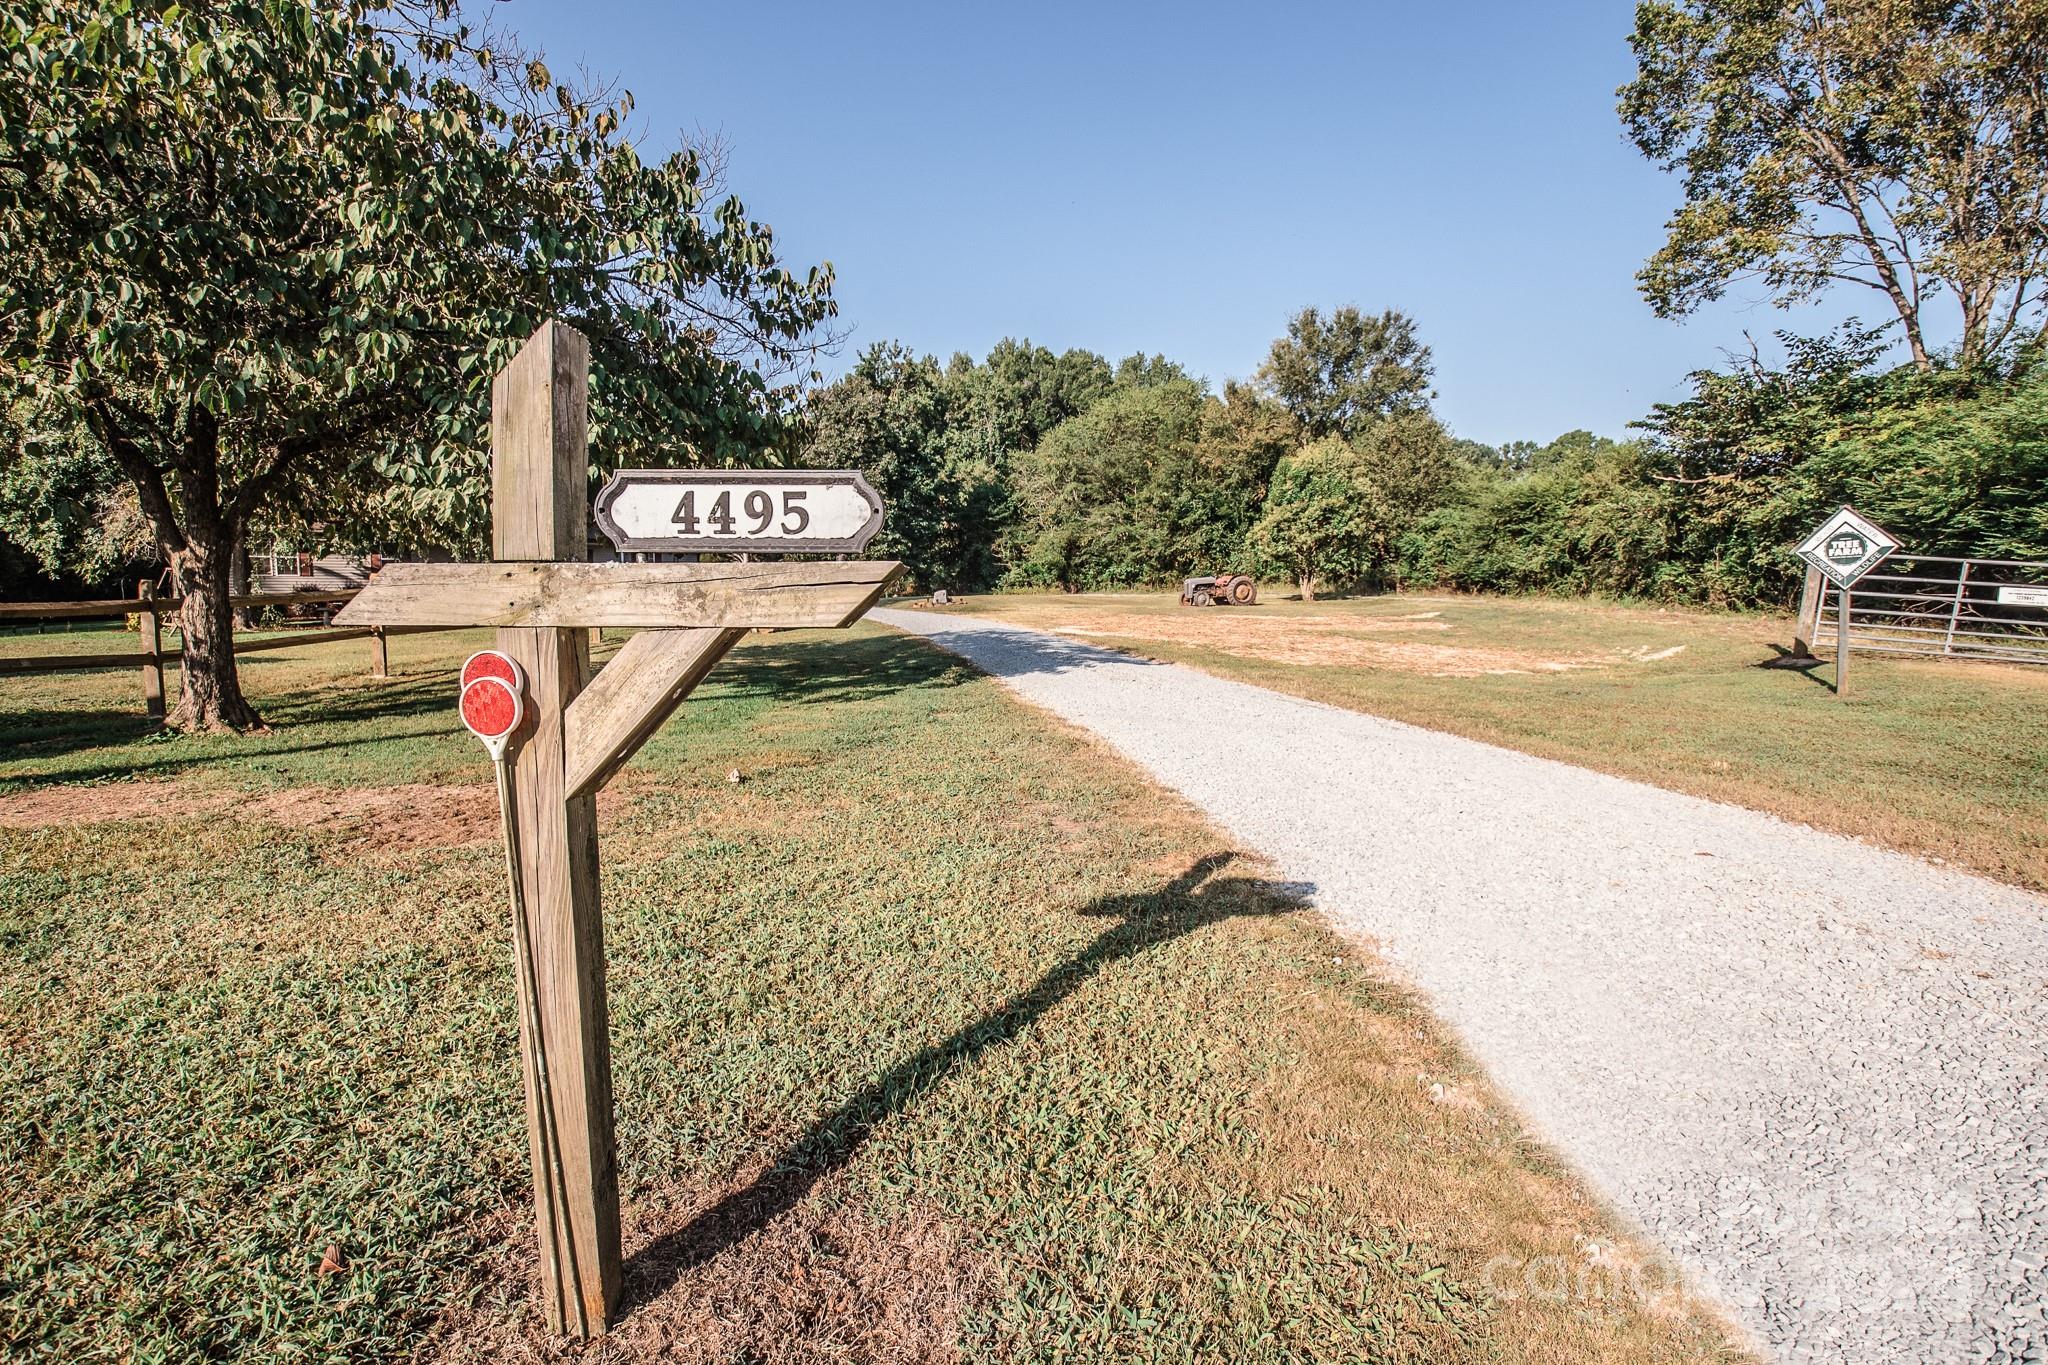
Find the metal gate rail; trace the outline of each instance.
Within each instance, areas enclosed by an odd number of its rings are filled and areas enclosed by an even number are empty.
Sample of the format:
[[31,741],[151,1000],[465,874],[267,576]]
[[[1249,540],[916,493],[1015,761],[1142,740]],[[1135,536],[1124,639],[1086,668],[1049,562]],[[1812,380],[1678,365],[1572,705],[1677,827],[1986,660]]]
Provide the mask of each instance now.
[[[1848,644],[1852,651],[1915,657],[1978,659],[2048,665],[2048,562],[1980,559],[1894,554],[1853,586],[1849,598]],[[1823,641],[1833,648],[1841,630],[1838,595],[1830,589],[1813,601],[1817,586],[1810,578],[1803,618],[1813,621],[1812,642],[1817,650]]]

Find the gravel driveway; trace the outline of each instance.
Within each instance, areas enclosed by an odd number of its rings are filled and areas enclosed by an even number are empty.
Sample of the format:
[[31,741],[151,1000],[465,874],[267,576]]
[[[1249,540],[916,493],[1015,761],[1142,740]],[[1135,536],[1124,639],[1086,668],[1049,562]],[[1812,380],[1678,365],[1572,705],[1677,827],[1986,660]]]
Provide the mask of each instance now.
[[[1784,1360],[2041,1362],[2048,1351],[2043,1254],[2048,1232],[2048,901],[1980,878],[1751,812],[1017,628],[921,611],[875,611],[874,619],[924,636],[1002,679],[1023,698],[1093,731],[1303,882],[1332,919],[1371,937],[1411,976],[1537,1129]],[[1559,1267],[1490,1267],[1497,1292],[1559,1292]]]

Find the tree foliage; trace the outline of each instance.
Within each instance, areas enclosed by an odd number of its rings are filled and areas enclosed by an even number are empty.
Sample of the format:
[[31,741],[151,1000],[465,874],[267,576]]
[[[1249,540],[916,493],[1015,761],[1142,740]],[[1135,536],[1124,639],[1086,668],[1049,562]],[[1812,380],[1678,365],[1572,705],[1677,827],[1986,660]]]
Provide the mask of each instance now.
[[185,598],[182,724],[241,727],[257,722],[241,696],[227,642],[227,559],[251,521],[275,512],[346,521],[370,486],[383,495],[373,509],[464,544],[481,540],[488,379],[545,317],[565,317],[592,340],[592,441],[602,460],[760,461],[785,438],[776,377],[801,364],[831,308],[829,270],[795,277],[776,261],[771,234],[734,200],[710,203],[694,153],[646,162],[620,131],[631,102],[593,99],[557,81],[541,62],[475,36],[449,5],[398,0],[18,0],[0,18],[8,58],[0,93],[0,266],[11,282],[0,342],[10,381],[47,422],[73,422],[89,433],[132,486]]
[[929,588],[953,583],[965,539],[975,534],[965,508],[967,486],[955,457],[957,447],[971,447],[987,432],[959,421],[962,395],[931,357],[920,357],[897,343],[877,343],[864,350],[848,375],[812,396],[808,411],[813,433],[802,462],[816,468],[860,468],[883,498],[887,509],[883,531],[868,552],[904,562],[911,585]]
[[1271,395],[1295,416],[1308,438],[1357,436],[1374,420],[1397,414],[1421,411],[1428,406],[1433,363],[1429,348],[1418,340],[1413,320],[1391,309],[1369,317],[1354,306],[1337,307],[1327,319],[1317,308],[1306,308],[1289,320],[1286,336],[1274,342],[1259,377]]
[[1279,461],[1260,517],[1249,533],[1248,545],[1261,569],[1293,577],[1305,599],[1311,599],[1321,583],[1331,580],[1370,587],[1400,581],[1400,541],[1416,523],[1445,502],[1458,481],[1459,470],[1448,435],[1428,414],[1409,413],[1377,423],[1352,442],[1328,436]]
[[1214,571],[1240,562],[1244,534],[1255,517],[1272,469],[1288,446],[1292,433],[1285,415],[1244,386],[1230,386],[1219,400],[1191,381],[1175,378],[1118,389],[1082,415],[1058,427],[1038,448],[1020,457],[1015,470],[1024,531],[1016,581],[1080,589],[1165,582],[1196,571]]
[[1972,368],[2024,333],[2026,320],[2039,317],[2048,271],[2048,7],[2028,0],[1645,0],[1635,11],[1636,78],[1620,91],[1620,110],[1630,136],[1643,153],[1683,177],[1685,202],[1668,224],[1668,240],[1640,273],[1642,289],[1660,315],[1681,315],[1722,294],[1733,281],[1757,277],[1787,305],[1843,283],[1878,290],[1889,301],[1920,369],[1935,365],[1922,308],[1943,293],[1960,309],[1959,364]]

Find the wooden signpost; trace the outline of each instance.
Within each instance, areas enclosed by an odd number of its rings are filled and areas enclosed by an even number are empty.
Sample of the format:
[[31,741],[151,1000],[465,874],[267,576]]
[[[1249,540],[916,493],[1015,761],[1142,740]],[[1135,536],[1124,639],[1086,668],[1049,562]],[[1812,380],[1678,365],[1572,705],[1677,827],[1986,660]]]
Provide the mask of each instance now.
[[[496,625],[497,651],[514,662],[525,686],[523,719],[511,734],[507,766],[515,899],[531,958],[532,998],[520,973],[520,1028],[539,1235],[543,1246],[546,1307],[552,1329],[588,1338],[604,1331],[618,1302],[622,1264],[594,795],[749,628],[847,626],[867,611],[901,567],[893,562],[591,564],[585,562],[588,519],[586,428],[587,341],[566,324],[544,325],[495,379],[492,392],[493,563],[388,565],[336,619],[347,626]],[[640,629],[593,678],[588,649],[593,630],[608,626]],[[745,482],[735,513],[749,527],[748,494],[775,484],[770,471],[722,474]],[[866,519],[856,549],[880,526],[879,499]],[[770,491],[775,522],[797,523]]]

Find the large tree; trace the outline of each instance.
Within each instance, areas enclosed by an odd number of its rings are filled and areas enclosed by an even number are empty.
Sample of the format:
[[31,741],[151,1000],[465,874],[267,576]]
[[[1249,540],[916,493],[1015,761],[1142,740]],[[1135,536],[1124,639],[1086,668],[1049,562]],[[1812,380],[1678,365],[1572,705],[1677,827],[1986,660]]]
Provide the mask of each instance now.
[[1304,309],[1288,321],[1287,335],[1275,341],[1258,377],[1270,394],[1294,415],[1309,438],[1357,436],[1372,422],[1389,415],[1425,410],[1433,394],[1430,387],[1433,364],[1429,348],[1418,340],[1412,319],[1392,309],[1370,317],[1354,306],[1337,307],[1327,318],[1316,308]]
[[1124,386],[1060,427],[1015,463],[1021,537],[1014,566],[1021,581],[1093,588],[1168,581],[1195,572],[1237,568],[1245,531],[1256,516],[1275,465],[1294,439],[1294,425],[1286,413],[1246,385],[1231,384],[1219,400],[1188,379],[1155,374],[1153,381]]
[[620,130],[631,101],[592,98],[555,81],[542,63],[474,34],[443,0],[14,0],[0,14],[0,279],[0,356],[11,398],[30,400],[41,423],[76,423],[131,483],[182,596],[183,695],[173,723],[198,728],[257,726],[234,672],[228,602],[232,546],[263,518],[346,521],[362,512],[433,527],[446,539],[480,541],[487,465],[483,432],[489,377],[545,317],[565,316],[592,339],[592,445],[607,461],[758,460],[784,437],[782,377],[806,362],[813,332],[832,312],[829,268],[794,277],[776,261],[771,234],[732,199],[712,204],[694,152],[645,163]]
[[1427,414],[1405,413],[1376,424],[1352,443],[1326,437],[1279,461],[1261,515],[1247,536],[1247,548],[1262,569],[1294,577],[1304,600],[1312,600],[1320,584],[1329,579],[1376,584],[1398,576],[1400,539],[1455,493],[1460,470],[1450,439],[1439,423]]
[[1924,309],[1938,295],[1951,299],[1961,315],[1957,360],[1967,367],[1993,354],[2040,315],[2048,267],[2048,7],[2036,0],[1650,0],[1637,6],[1633,43],[1639,74],[1620,91],[1620,112],[1636,146],[1682,178],[1685,202],[1668,224],[1668,239],[1639,275],[1644,294],[1662,316],[1684,315],[1743,279],[1756,279],[1788,306],[1841,283],[1877,290],[1893,309],[1916,364],[1925,371],[1936,363]]

